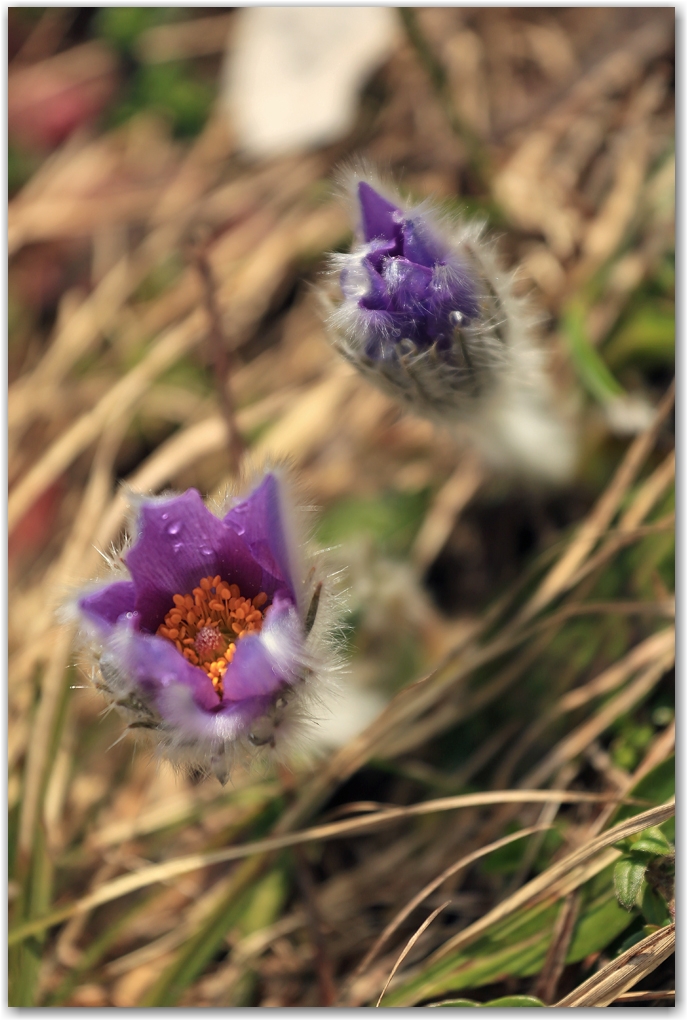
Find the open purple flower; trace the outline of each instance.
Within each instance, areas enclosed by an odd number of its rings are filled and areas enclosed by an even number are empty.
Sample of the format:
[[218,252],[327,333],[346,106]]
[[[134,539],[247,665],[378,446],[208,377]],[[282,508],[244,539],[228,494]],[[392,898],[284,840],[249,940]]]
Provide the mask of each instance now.
[[139,506],[136,539],[122,557],[129,575],[81,596],[76,607],[85,631],[97,646],[99,686],[129,718],[129,726],[154,730],[164,751],[187,759],[196,767],[210,767],[223,782],[228,774],[227,757],[237,742],[272,746],[303,686],[312,678],[310,640],[314,607],[305,590],[290,529],[283,481],[271,472],[247,498],[234,503],[222,517],[214,516],[195,489],[175,497],[144,500]]
[[492,244],[483,240],[484,224],[439,216],[427,202],[413,207],[376,182],[372,174],[350,173],[347,186],[356,210],[357,230],[351,253],[332,255],[331,265],[340,286],[340,299],[329,300],[328,327],[335,348],[371,382],[416,413],[467,433],[497,468],[559,480],[569,475],[574,461],[572,441],[566,424],[557,417],[539,350],[532,339],[534,320],[526,302],[514,292],[514,275],[503,271]]

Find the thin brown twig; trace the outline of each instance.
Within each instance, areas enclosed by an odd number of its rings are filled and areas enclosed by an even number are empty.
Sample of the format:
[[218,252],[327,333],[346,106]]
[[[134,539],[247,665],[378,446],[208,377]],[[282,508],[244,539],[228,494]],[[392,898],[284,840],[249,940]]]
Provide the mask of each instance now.
[[208,257],[207,244],[197,244],[191,251],[191,257],[203,284],[203,296],[209,324],[208,341],[213,364],[214,380],[219,403],[227,427],[229,460],[231,473],[237,475],[246,445],[241,435],[236,419],[236,411],[231,390],[231,376],[233,365],[222,323],[221,314],[217,302],[216,287]]

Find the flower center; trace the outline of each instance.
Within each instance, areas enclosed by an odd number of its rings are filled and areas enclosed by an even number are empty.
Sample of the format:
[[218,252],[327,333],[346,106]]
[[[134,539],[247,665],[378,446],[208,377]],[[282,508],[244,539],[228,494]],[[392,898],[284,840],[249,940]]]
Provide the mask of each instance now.
[[241,596],[239,587],[235,584],[229,584],[218,576],[203,578],[191,594],[177,594],[173,596],[174,605],[165,616],[164,623],[158,627],[156,634],[173,642],[179,651],[188,661],[204,670],[210,678],[220,701],[223,696],[223,677],[235,653],[237,641],[251,633],[258,633],[262,628],[264,617],[261,608],[268,602],[268,596],[262,591],[251,600]]

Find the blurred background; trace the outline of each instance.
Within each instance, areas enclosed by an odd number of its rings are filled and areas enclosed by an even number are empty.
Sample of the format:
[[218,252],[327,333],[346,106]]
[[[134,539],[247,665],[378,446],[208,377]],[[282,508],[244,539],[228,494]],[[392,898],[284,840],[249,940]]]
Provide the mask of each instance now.
[[[585,792],[644,790],[644,806],[669,796],[674,736],[671,627],[673,588],[671,384],[674,372],[674,14],[673,8],[10,8],[8,24],[10,852],[12,924],[35,926],[12,949],[12,1005],[373,1005],[407,938],[449,894],[452,901],[409,953],[387,994],[388,1005],[427,1003],[461,992],[480,1001],[526,993],[552,1003],[665,921],[670,896],[659,882],[628,911],[615,901],[612,860],[569,892],[553,891],[546,910],[438,962],[431,954],[606,823],[590,804],[476,809],[404,821],[401,827],[203,867],[69,914],[70,903],[144,867],[360,811],[361,802],[403,805],[460,792],[555,786]],[[348,588],[341,637],[349,663],[334,712],[319,722],[317,773],[305,761],[269,776],[237,775],[228,787],[176,774],[121,729],[79,671],[71,628],[55,623],[55,610],[71,590],[100,571],[101,556],[121,535],[127,509],[121,486],[146,493],[195,486],[208,495],[223,492],[233,476],[197,251],[203,252],[231,370],[228,385],[251,462],[290,457],[313,507],[313,533]],[[392,175],[408,197],[434,196],[450,212],[487,219],[505,262],[542,315],[541,334],[552,379],[579,428],[580,457],[570,485],[550,491],[491,474],[474,451],[400,409],[341,362],[327,343],[316,291],[329,253],[349,246],[353,227],[333,185],[338,166],[362,156]],[[408,916],[360,974],[355,968],[405,901],[462,854],[542,819],[549,833],[515,842],[480,861]],[[669,961],[644,978],[643,991],[672,989]],[[564,907],[569,921],[563,937],[555,926]],[[592,539],[577,541],[584,520]]]

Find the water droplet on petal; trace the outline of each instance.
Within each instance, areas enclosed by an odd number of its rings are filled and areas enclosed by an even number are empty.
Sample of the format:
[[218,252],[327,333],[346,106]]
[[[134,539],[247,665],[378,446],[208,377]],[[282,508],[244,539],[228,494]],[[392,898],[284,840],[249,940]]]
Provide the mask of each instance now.
[[168,520],[169,516],[169,514],[167,513],[162,513],[161,515],[161,519],[164,521]]
[[174,542],[172,548],[174,550],[172,551],[176,553],[180,551],[183,547],[183,542]]
[[175,535],[179,533],[182,527],[181,521],[175,521],[167,525],[166,532],[171,535]]

